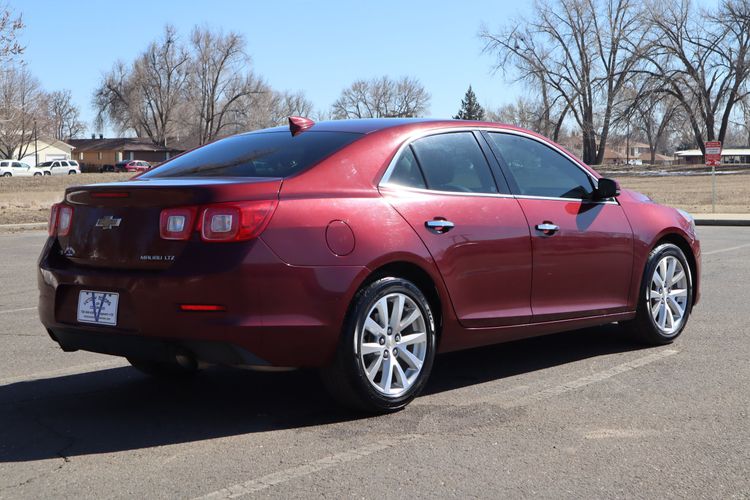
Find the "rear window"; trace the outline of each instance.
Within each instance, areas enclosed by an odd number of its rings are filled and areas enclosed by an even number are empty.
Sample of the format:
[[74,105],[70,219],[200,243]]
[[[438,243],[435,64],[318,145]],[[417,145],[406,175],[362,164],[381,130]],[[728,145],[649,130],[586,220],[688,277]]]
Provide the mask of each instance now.
[[308,131],[293,137],[289,132],[277,132],[257,133],[234,136],[217,141],[182,155],[166,162],[154,170],[141,176],[141,178],[186,177],[289,177],[306,169],[359,138],[362,134],[338,132],[318,132]]

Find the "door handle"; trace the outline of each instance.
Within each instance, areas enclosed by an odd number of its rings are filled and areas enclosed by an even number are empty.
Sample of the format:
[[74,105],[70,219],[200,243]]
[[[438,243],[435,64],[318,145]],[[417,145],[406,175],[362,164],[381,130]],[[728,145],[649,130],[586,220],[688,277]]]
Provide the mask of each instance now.
[[546,235],[551,235],[559,230],[559,226],[556,225],[550,222],[545,221],[545,222],[536,225],[535,228],[540,231]]
[[440,218],[434,218],[436,219],[426,221],[425,225],[427,229],[435,233],[440,234],[446,233],[456,226],[453,222]]

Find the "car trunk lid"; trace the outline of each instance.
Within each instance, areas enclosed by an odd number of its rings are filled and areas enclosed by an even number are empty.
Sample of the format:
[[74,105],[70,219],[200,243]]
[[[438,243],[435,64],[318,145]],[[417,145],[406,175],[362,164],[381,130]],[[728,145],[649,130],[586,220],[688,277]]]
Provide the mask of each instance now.
[[277,199],[282,182],[281,178],[224,178],[220,179],[139,179],[123,182],[74,187],[66,189],[65,202],[74,209],[71,229],[68,235],[59,237],[60,252],[63,257],[78,265],[119,269],[165,269],[176,263],[190,245],[202,244],[199,235],[194,231],[189,240],[165,240],[160,237],[160,216],[162,209],[173,207],[199,207],[216,203],[251,200]]

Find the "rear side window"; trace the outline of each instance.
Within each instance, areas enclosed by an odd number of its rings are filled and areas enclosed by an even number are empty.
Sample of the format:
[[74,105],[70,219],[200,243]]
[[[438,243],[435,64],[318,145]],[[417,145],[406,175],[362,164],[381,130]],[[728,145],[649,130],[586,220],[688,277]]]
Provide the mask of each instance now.
[[410,145],[402,153],[388,179],[388,183],[409,187],[425,189],[427,187],[424,179]]
[[168,161],[140,178],[189,177],[286,177],[296,174],[317,163],[362,136],[356,133],[307,131],[293,137],[288,131],[245,134],[229,137],[204,146]]
[[497,193],[497,188],[488,163],[474,135],[470,132],[459,132],[434,135],[417,140],[412,145],[415,154],[426,180],[429,189],[444,191],[484,193]]

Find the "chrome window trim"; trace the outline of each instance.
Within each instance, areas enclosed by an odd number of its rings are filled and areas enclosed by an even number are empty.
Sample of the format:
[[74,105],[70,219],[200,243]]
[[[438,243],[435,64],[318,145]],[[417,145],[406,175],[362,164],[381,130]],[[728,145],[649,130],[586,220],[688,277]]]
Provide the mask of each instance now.
[[580,198],[573,198],[551,197],[528,195],[516,195],[515,198],[518,199],[528,199],[532,200],[534,199],[554,201],[568,201],[566,202],[574,201],[587,203],[594,204],[612,204],[619,205],[616,199],[610,198],[603,200],[595,200]]
[[[471,133],[476,131],[483,132],[489,132],[510,134],[524,137],[535,141],[554,150],[570,161],[587,175],[592,182],[594,188],[598,187],[598,180],[592,173],[569,154],[553,144],[543,141],[533,135],[520,131],[500,128],[488,127],[452,127],[448,128],[422,130],[410,135],[398,149],[391,160],[378,185],[378,187],[385,185],[388,181],[397,161],[404,149],[417,140],[429,136],[447,133],[466,132]],[[545,199],[547,197],[536,197]]]
[[503,198],[513,199],[515,196],[511,194],[497,193],[473,192],[453,191],[446,191],[436,190],[406,186],[394,183],[381,184],[377,187],[387,190],[413,192],[419,194],[434,194],[456,196],[484,197]]
[[552,201],[577,202],[595,204],[607,204],[620,205],[615,199],[599,200],[594,200],[578,198],[566,198],[508,194],[498,193],[480,193],[470,192],[444,191],[418,188],[392,183],[388,183],[378,186],[388,191],[400,191],[413,192],[419,194],[432,194],[456,196],[483,197],[517,199],[542,200]]

